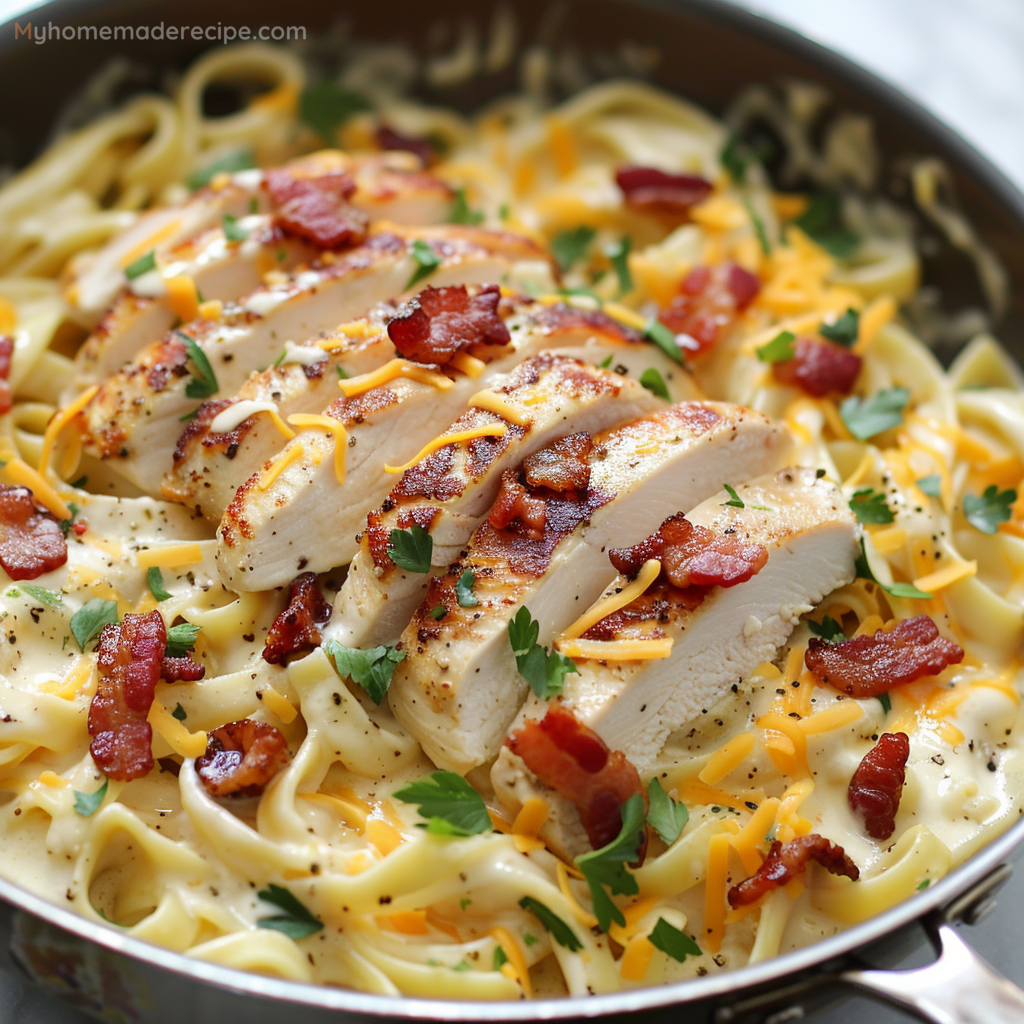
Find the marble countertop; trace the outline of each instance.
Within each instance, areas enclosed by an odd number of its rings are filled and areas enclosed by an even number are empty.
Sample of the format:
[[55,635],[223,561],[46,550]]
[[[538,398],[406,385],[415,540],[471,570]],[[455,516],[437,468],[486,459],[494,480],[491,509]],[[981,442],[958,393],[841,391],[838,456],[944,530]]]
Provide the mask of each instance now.
[[[1024,0],[890,0],[748,0],[741,5],[785,24],[846,55],[892,83],[960,132],[1015,182],[1024,189]],[[995,912],[978,927],[965,931],[965,937],[999,970],[1024,987],[1024,962],[1019,954],[1024,944],[1024,874],[1022,870],[1001,893]],[[85,1024],[86,1018],[71,1012],[8,975],[0,975],[0,1024]],[[897,1024],[910,1018],[858,997],[814,1018],[820,1024]],[[0,22],[34,6],[39,0],[0,0]],[[925,953],[901,966],[916,966],[928,960]]]

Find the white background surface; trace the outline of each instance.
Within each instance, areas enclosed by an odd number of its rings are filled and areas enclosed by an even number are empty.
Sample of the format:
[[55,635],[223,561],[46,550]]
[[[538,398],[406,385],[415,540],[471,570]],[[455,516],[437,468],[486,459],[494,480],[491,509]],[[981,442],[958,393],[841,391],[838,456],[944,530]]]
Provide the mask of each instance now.
[[[1024,0],[747,0],[745,6],[778,20],[839,51],[893,83],[959,131],[1019,185],[1024,188]],[[1003,890],[996,913],[965,936],[1000,970],[1024,986],[1024,866],[1016,880]],[[68,1024],[85,1020],[0,975],[0,1024]],[[815,1019],[821,1024],[893,1024],[909,1019],[859,998]],[[36,5],[30,0],[0,0],[0,22]]]

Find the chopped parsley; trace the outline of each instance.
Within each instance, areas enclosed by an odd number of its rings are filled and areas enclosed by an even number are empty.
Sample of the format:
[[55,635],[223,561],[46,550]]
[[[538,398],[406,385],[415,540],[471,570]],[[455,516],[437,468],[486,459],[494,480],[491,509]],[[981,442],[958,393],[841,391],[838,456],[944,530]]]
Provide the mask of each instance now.
[[683,356],[675,337],[672,331],[658,320],[653,317],[647,321],[644,331],[644,337],[659,347],[669,358],[681,365],[684,361]]
[[316,132],[326,143],[333,144],[337,141],[335,131],[355,114],[371,110],[372,106],[366,97],[357,92],[345,89],[330,80],[323,80],[318,83],[305,89],[299,98],[299,114],[301,121]]
[[125,276],[129,280],[134,280],[149,272],[157,269],[155,254],[155,250],[151,250],[127,265],[124,269]]
[[864,539],[861,538],[861,551],[856,560],[856,572],[858,577],[874,582],[892,596],[910,599],[922,599],[931,598],[931,594],[920,590],[912,584],[899,582],[887,585],[880,582],[874,574],[868,562]]
[[485,215],[483,211],[471,209],[464,188],[459,188],[455,193],[453,205],[448,217],[448,223],[474,226],[484,221]]
[[85,603],[71,618],[70,628],[82,651],[86,651],[87,646],[97,640],[104,626],[108,624],[116,624],[118,620],[116,601],[94,598]]
[[187,397],[205,399],[218,392],[219,386],[211,365],[206,355],[193,338],[181,331],[177,331],[178,336],[184,343],[189,359],[193,366],[192,378],[186,385],[185,393]]
[[824,337],[846,348],[850,348],[856,343],[859,331],[859,313],[851,307],[831,324],[822,323],[818,332]]
[[993,484],[986,488],[982,495],[966,494],[963,500],[964,515],[970,524],[980,531],[987,534],[996,534],[999,524],[1011,520],[1011,507],[1017,499],[1017,492],[1011,488],[1000,492],[997,485]]
[[548,699],[560,693],[563,687],[565,675],[579,672],[573,660],[554,651],[550,652],[538,643],[540,625],[532,616],[525,604],[508,623],[509,640],[519,672],[528,682],[532,691],[542,699]]
[[21,583],[21,590],[25,593],[44,604],[51,607],[55,607],[62,604],[62,594],[45,588],[29,584]]
[[411,256],[418,265],[405,286],[405,290],[409,290],[429,276],[443,263],[443,257],[437,253],[422,239],[415,239],[411,247]]
[[655,395],[667,401],[670,400],[670,394],[663,378],[659,371],[655,368],[649,367],[642,372],[639,378],[639,383],[645,388],[650,391]]
[[225,238],[229,241],[236,242],[244,242],[249,236],[248,230],[240,226],[237,218],[230,215],[224,215],[222,219],[222,227]]
[[545,929],[557,943],[573,952],[580,952],[584,946],[570,926],[560,917],[539,901],[532,897],[526,896],[519,901],[519,905],[535,915]]
[[492,827],[484,800],[466,780],[453,772],[440,770],[427,777],[411,783],[394,793],[394,797],[406,803],[417,805],[422,816],[428,819],[421,827],[432,835],[467,836],[483,833]]
[[605,249],[605,254],[610,261],[618,281],[617,299],[621,299],[634,289],[634,283],[628,261],[632,243],[630,235],[623,235],[618,241],[610,244]]
[[654,776],[648,785],[649,808],[646,820],[665,843],[671,845],[679,836],[689,817],[689,812],[684,804],[671,798],[664,790],[658,778]]
[[165,588],[161,569],[157,566],[151,566],[147,572],[147,585],[154,599],[160,602],[170,599],[171,595]]
[[295,940],[307,937],[322,929],[323,925],[290,891],[270,882],[266,889],[257,892],[258,899],[276,906],[282,913],[257,919],[256,923],[258,928],[278,931]]
[[565,272],[587,255],[596,236],[596,230],[588,226],[582,225],[575,228],[562,231],[553,238],[550,244],[550,251],[561,271]]
[[193,191],[209,184],[216,175],[224,173],[232,173],[256,167],[254,152],[248,148],[241,148],[227,153],[204,167],[192,173],[186,180],[187,186]]
[[412,572],[424,574],[430,572],[433,546],[432,536],[418,524],[414,524],[408,530],[394,529],[390,532],[387,553],[396,566]]
[[460,576],[456,583],[455,591],[457,601],[460,607],[467,608],[479,605],[479,600],[472,591],[475,583],[475,574],[471,568],[467,568]]
[[902,423],[904,410],[910,398],[909,390],[901,386],[881,390],[868,398],[849,397],[842,402],[839,409],[840,416],[850,433],[859,440],[865,441]]
[[772,364],[789,361],[794,358],[795,352],[794,343],[797,337],[793,332],[786,330],[779,332],[771,341],[756,349],[756,355],[760,361]]
[[194,649],[197,636],[200,631],[200,626],[186,622],[171,627],[167,630],[166,657],[185,657]]
[[808,619],[807,624],[811,632],[816,636],[832,644],[843,642],[847,640],[840,623],[829,616],[825,616],[820,624]]
[[688,956],[702,956],[702,950],[693,938],[673,926],[663,918],[659,918],[648,937],[652,945],[673,959],[681,963],[685,961]]
[[870,524],[881,525],[893,523],[895,516],[887,504],[884,492],[875,492],[873,488],[865,488],[855,492],[851,498],[849,504],[858,522],[866,525]]
[[395,666],[406,657],[406,651],[382,645],[367,649],[346,647],[333,639],[323,645],[324,653],[333,660],[337,671],[341,677],[350,679],[362,688],[377,705],[382,703],[392,680]]

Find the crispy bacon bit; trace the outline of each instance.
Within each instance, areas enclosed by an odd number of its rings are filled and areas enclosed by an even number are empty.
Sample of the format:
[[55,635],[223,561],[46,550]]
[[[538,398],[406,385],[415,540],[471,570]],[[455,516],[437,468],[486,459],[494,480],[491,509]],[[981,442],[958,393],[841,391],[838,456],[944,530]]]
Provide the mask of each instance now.
[[816,638],[810,639],[804,662],[817,680],[859,699],[879,696],[894,688],[914,681],[924,676],[937,674],[950,665],[959,663],[964,658],[964,650],[958,645],[942,637],[932,619],[923,614],[901,622],[890,632],[876,631],[873,636],[865,635],[835,644]]
[[32,492],[27,487],[0,485],[0,564],[12,580],[32,580],[65,564],[67,560],[67,546],[59,521],[49,511],[36,505]]
[[189,655],[178,657],[166,657],[162,658],[160,674],[162,679],[167,682],[190,682],[197,681],[203,678],[205,674],[205,666],[194,661]]
[[464,285],[436,288],[428,286],[397,316],[388,323],[388,334],[400,356],[416,362],[442,365],[458,352],[479,345],[507,345],[512,338],[499,312],[500,287],[490,284],[471,298]]
[[245,719],[226,724],[210,733],[205,754],[196,759],[195,768],[207,791],[214,797],[248,797],[259,796],[277,773],[288,764],[290,757],[285,738],[276,727],[250,719]]
[[889,839],[895,829],[895,819],[899,806],[905,779],[905,769],[909,756],[910,748],[908,735],[901,733],[882,733],[877,743],[865,756],[854,773],[848,789],[848,799],[852,810],[862,818],[868,835],[879,840]]
[[167,638],[164,620],[156,610],[144,615],[127,614],[122,624],[106,624],[100,634],[97,662],[100,674],[99,684],[89,710],[88,731],[92,738],[90,752],[98,768],[108,778],[127,782],[144,776],[154,767],[151,746],[152,730],[147,718],[153,702],[156,685],[160,678]]
[[745,544],[737,538],[721,535],[688,521],[683,513],[679,513],[665,520],[654,535],[629,548],[609,550],[609,557],[616,570],[628,576],[634,576],[648,559],[656,558],[662,561],[662,573],[675,587],[704,586],[731,587],[748,580],[758,573],[768,561],[768,551],[761,544]]
[[729,890],[728,899],[730,906],[735,909],[752,903],[804,873],[810,860],[814,860],[832,874],[844,876],[856,882],[861,872],[841,847],[813,832],[786,843],[774,841],[768,855],[757,872]]
[[382,124],[376,129],[375,138],[378,146],[383,150],[394,150],[411,152],[418,156],[426,168],[438,161],[438,151],[427,137],[412,137],[401,134],[388,125]]
[[700,266],[690,271],[682,281],[679,293],[659,316],[659,321],[674,333],[686,354],[696,356],[710,350],[716,343],[721,335],[752,302],[760,291],[760,281],[756,276],[727,260],[712,267]]
[[288,233],[305,239],[322,248],[335,249],[358,245],[366,239],[368,226],[368,215],[347,201],[356,189],[355,182],[347,172],[334,172],[316,177],[296,177],[286,170],[277,168],[266,171],[263,183],[276,209],[275,224]]
[[12,391],[8,381],[14,348],[14,339],[7,335],[0,335],[0,415],[7,413],[12,408],[13,400]]
[[537,540],[543,538],[546,515],[546,504],[543,499],[530,496],[523,484],[519,482],[516,471],[510,469],[503,471],[499,492],[488,516],[488,521],[495,529],[503,529],[516,520],[521,523],[527,536]]
[[571,491],[579,493],[585,492],[589,484],[590,470],[588,459],[593,446],[592,438],[586,431],[558,439],[526,457],[523,462],[523,470],[526,483],[531,487],[543,487],[559,493]]
[[845,394],[850,392],[861,370],[862,360],[860,356],[839,346],[809,338],[801,337],[794,343],[794,358],[772,365],[773,375],[780,383],[799,387],[812,397],[824,397],[833,392]]
[[616,171],[616,182],[624,194],[626,202],[630,205],[654,212],[678,217],[686,215],[691,207],[707,197],[712,190],[712,183],[696,175],[668,173],[654,168],[634,166],[623,166]]
[[263,657],[270,664],[280,664],[291,654],[317,647],[321,640],[321,631],[331,619],[332,608],[320,592],[314,572],[306,572],[296,577],[289,586],[287,606],[275,619],[268,631]]
[[621,751],[611,751],[597,734],[579,722],[571,712],[558,704],[553,704],[541,721],[531,719],[506,739],[506,746],[524,762],[540,781],[574,804],[593,848],[598,849],[615,839],[622,825],[621,806],[635,793],[642,794],[646,805],[646,794],[636,770]]

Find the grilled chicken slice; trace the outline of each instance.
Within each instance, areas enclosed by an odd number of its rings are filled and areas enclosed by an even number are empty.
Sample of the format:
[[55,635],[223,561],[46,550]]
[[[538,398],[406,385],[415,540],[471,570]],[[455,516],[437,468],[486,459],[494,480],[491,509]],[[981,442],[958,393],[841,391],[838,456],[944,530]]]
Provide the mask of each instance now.
[[[225,432],[226,410],[241,401],[275,407],[282,418],[294,413],[320,413],[338,394],[334,359],[351,378],[374,367],[366,365],[367,346],[359,348],[360,362],[354,366],[346,349],[334,350],[320,368],[275,367],[249,380],[233,398],[206,403],[182,436],[174,452],[174,468],[165,480],[162,496],[188,504],[209,518],[220,519],[241,485],[279,453],[285,442],[269,417],[257,414],[244,418]],[[469,398],[528,357],[552,349],[598,365],[609,359],[620,371],[631,368],[638,377],[644,367],[655,365],[673,376],[674,391],[690,398],[696,390],[687,374],[641,337],[604,314],[584,314],[563,304],[546,306],[521,297],[503,298],[497,309],[509,330],[510,345],[486,353],[489,359],[476,378],[446,368],[453,385],[444,395],[449,419],[417,422],[407,438],[395,437],[395,443],[405,443],[408,454],[390,454],[390,462],[403,463],[432,438],[426,434],[426,422],[439,422],[439,431],[458,415]],[[249,569],[239,574],[228,566],[272,562],[280,557],[272,552],[292,536],[284,521],[304,520],[308,513],[300,480],[303,469],[298,463],[281,485],[270,488],[266,495],[250,492],[255,509],[238,501],[223,526],[225,545],[234,550],[222,552],[222,565],[241,586],[251,587]],[[321,561],[325,569],[342,562],[327,563],[327,558],[351,559],[351,536],[345,536],[342,550],[336,544],[324,548]],[[408,401],[434,402],[441,397],[414,387],[404,387],[401,395]],[[389,338],[371,325],[356,323],[351,329],[377,330],[376,343],[384,346],[392,357]],[[331,488],[332,466],[326,463],[320,471],[327,475],[325,485]],[[406,414],[392,402],[386,415]],[[317,449],[314,443],[309,449],[311,466]],[[291,357],[298,358],[303,350],[290,349]],[[314,487],[314,474],[308,476],[309,487]],[[287,505],[277,498],[287,492]],[[291,485],[301,488],[292,497]],[[220,436],[213,431],[215,416]],[[281,566],[292,564],[286,556]]]
[[[258,187],[262,174],[255,172],[255,188],[246,193],[250,206],[230,227],[230,238],[223,222],[175,244],[155,247],[159,267],[129,282],[76,356],[79,386],[87,386],[131,359],[143,346],[160,338],[179,320],[191,320],[186,303],[169,297],[169,281],[191,279],[197,293],[207,300],[231,301],[260,287],[268,275],[291,272],[298,264],[311,262],[324,251],[311,242],[280,227],[268,205],[266,193]],[[286,167],[296,173],[348,171],[356,185],[351,204],[374,217],[409,226],[443,222],[450,212],[453,197],[450,188],[431,175],[417,169],[418,160],[409,154],[376,155],[355,160],[327,151]],[[230,189],[245,176],[239,174]]]
[[419,524],[432,535],[432,566],[441,570],[458,555],[495,500],[503,473],[567,432],[593,434],[651,411],[662,403],[631,379],[557,355],[546,354],[529,360],[490,389],[510,411],[507,417],[479,408],[471,409],[448,428],[448,433],[468,431],[488,423],[506,423],[508,433],[499,438],[480,438],[444,446],[404,473],[381,507],[368,515],[361,543],[337,600],[328,636],[352,647],[369,647],[396,642],[426,593],[429,576],[400,569],[387,554],[391,531]]
[[[151,296],[154,287],[159,288],[158,274],[128,285],[123,267],[152,249],[164,263],[163,254],[220,225],[225,216],[241,218],[254,213],[267,214],[271,210],[266,192],[261,188],[265,172],[255,169],[226,175],[214,185],[199,189],[181,206],[161,207],[147,212],[97,252],[76,259],[65,287],[70,307],[84,325],[93,325],[127,286],[139,297]],[[292,161],[283,168],[297,177],[310,178],[341,172],[350,174],[356,187],[349,201],[375,219],[387,219],[406,226],[443,223],[450,213],[453,195],[449,187],[422,168],[420,160],[411,153],[391,152],[354,158],[338,151],[324,150]],[[156,331],[149,342],[164,332]]]
[[377,233],[364,245],[333,261],[299,273],[280,285],[258,289],[232,307],[217,321],[196,321],[144,349],[131,364],[108,377],[84,411],[86,448],[111,462],[112,467],[145,492],[158,495],[163,474],[172,467],[172,453],[182,429],[180,422],[197,408],[198,402],[187,394],[193,374],[185,338],[192,338],[209,360],[216,382],[216,395],[233,395],[254,369],[273,363],[289,340],[308,339],[366,313],[374,305],[405,293],[415,272],[423,267],[415,258],[414,242],[430,248],[441,260],[430,277],[434,284],[474,283],[505,278],[535,281],[549,270],[540,249],[524,238],[472,228],[441,227]]
[[[692,507],[721,487],[723,477],[742,480],[782,460],[791,443],[785,429],[753,411],[720,403],[682,403],[596,437],[589,459],[590,473],[587,492],[570,498],[543,498],[545,518],[538,534],[536,523],[515,522],[501,529],[491,524],[502,497],[489,518],[475,533],[465,556],[432,580],[426,596],[401,638],[408,657],[398,664],[388,696],[394,713],[439,767],[463,773],[495,756],[526,695],[527,683],[518,670],[509,641],[508,624],[523,605],[539,624],[539,642],[546,645],[596,599],[614,575],[605,553],[610,546],[634,543],[650,535],[668,515]],[[461,608],[455,593],[456,581],[472,569],[477,606]],[[447,610],[439,620],[431,614],[440,605]],[[537,506],[526,506],[523,514],[529,519]]]
[[[751,578],[730,586],[675,588],[662,570],[644,592],[618,609],[608,605],[631,584],[627,576],[617,576],[594,608],[607,605],[610,613],[594,622],[576,639],[560,639],[555,646],[576,658],[578,674],[569,674],[556,701],[611,749],[620,751],[642,773],[650,769],[669,735],[699,717],[760,663],[773,660],[803,614],[815,607],[826,595],[854,579],[859,530],[841,491],[810,469],[789,468],[736,488],[745,507],[729,506],[730,495],[723,491],[709,498],[685,516],[689,522],[743,545],[761,545],[767,559]],[[541,794],[557,807],[548,824],[549,837],[559,849],[577,846],[570,837],[580,830],[573,805],[540,783],[521,758],[505,746],[490,773],[497,796],[512,814],[527,797]],[[541,721],[548,709],[548,703],[530,694],[512,729],[513,737],[531,721]],[[672,644],[667,656],[643,660],[639,653],[652,642]]]
[[[640,414],[659,403],[634,381],[564,356],[545,353],[531,358],[506,377],[492,378],[490,389],[508,411],[506,415],[483,408],[472,408],[452,422],[480,390],[480,380],[461,379],[445,392],[414,380],[403,380],[333,405],[327,414],[342,421],[348,433],[344,484],[339,484],[333,456],[335,441],[322,430],[305,432],[295,443],[303,444],[303,454],[266,489],[261,489],[262,470],[239,489],[219,529],[218,566],[226,586],[244,590],[270,588],[304,570],[323,571],[349,562],[357,552],[368,513],[382,502],[398,477],[383,470],[384,465],[403,466],[437,438],[487,430],[504,436],[483,436],[449,444],[408,471],[402,479],[412,482],[450,460],[468,458],[481,467],[491,460],[504,461],[504,452],[529,434],[532,424],[561,424],[563,433],[574,416],[602,427]],[[436,510],[427,505],[413,510],[413,522],[429,525]],[[455,472],[439,485],[456,487],[464,475]],[[415,600],[398,629],[400,633],[419,600]]]

